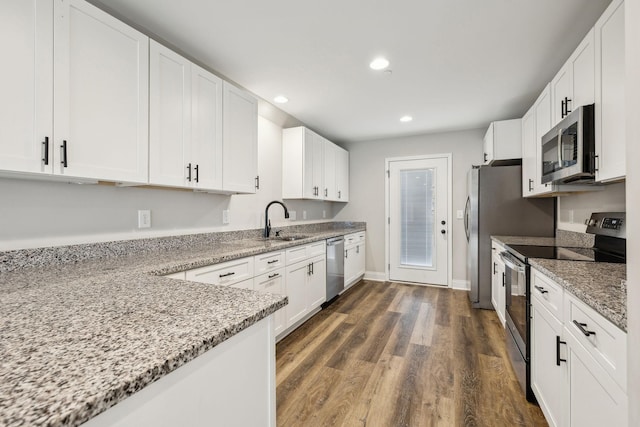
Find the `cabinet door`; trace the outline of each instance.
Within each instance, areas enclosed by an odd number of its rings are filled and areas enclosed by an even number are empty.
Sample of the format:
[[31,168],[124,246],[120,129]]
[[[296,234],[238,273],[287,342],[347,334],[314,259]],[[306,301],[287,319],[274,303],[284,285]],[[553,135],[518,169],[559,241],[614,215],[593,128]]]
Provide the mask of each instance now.
[[222,131],[222,80],[218,77],[196,65],[191,63],[191,141],[189,153],[189,160],[194,166],[192,182],[193,187],[204,190],[223,190],[223,154]]
[[562,355],[561,358],[566,356],[566,344],[559,341],[562,334],[562,323],[546,310],[537,298],[532,298],[531,345],[532,349],[531,362],[532,388],[548,423],[552,427],[560,427],[566,425],[567,362],[562,360],[558,366],[558,351]]
[[148,183],[149,51],[149,38],[83,0],[61,0],[55,2],[54,41],[54,66],[55,112],[54,123],[55,147],[54,152],[55,172],[69,176],[120,182]]
[[349,152],[339,147],[336,147],[336,181],[337,201],[344,202],[349,202]]
[[491,123],[488,128],[485,134],[483,141],[483,164],[489,164],[493,160],[494,156],[494,125],[495,124]]
[[319,182],[323,172],[320,168],[323,168],[321,158],[323,154],[322,140],[320,136],[305,128],[304,130],[303,167],[303,198],[310,199],[317,199],[321,197],[321,192],[322,184]]
[[504,327],[505,321],[505,290],[503,286],[504,282],[504,264],[500,261],[498,256],[494,254],[492,257],[492,277],[491,281],[492,289],[491,301],[500,321]]
[[223,189],[230,192],[247,193],[255,193],[257,172],[257,124],[258,120],[257,109],[257,100],[253,95],[226,82],[223,83]]
[[345,288],[350,286],[354,283],[357,276],[357,260],[355,252],[355,246],[350,247],[345,247],[344,256],[345,256],[344,263],[344,276]]
[[[259,292],[270,293],[272,294],[285,295],[285,272],[284,268],[281,268],[256,277],[254,279],[254,289]],[[274,331],[276,335],[282,332],[286,327],[285,309],[283,308],[274,313]]]
[[323,139],[323,151],[324,171],[323,175],[324,177],[323,193],[322,195],[324,199],[333,201],[337,200],[336,179],[336,146],[328,140]]
[[309,312],[308,297],[308,293],[307,284],[309,280],[308,277],[310,274],[310,263],[305,261],[286,267],[286,278],[285,282],[286,290],[286,294],[288,298],[288,304],[285,308],[286,318],[286,325],[289,327],[305,316]]
[[307,294],[309,310],[316,308],[326,301],[326,258],[323,256],[310,260],[312,266],[308,284]]
[[571,99],[568,105],[569,112],[581,106],[593,104],[595,100],[595,60],[594,37],[594,30],[592,29],[583,40],[569,59],[568,64],[571,69],[572,78]]
[[150,87],[149,91],[150,101],[149,109],[150,113],[149,148],[149,182],[154,185],[183,186],[190,186],[193,179],[193,166],[188,155],[190,141],[191,95],[191,78],[190,61],[151,39],[150,44]]
[[565,64],[552,80],[551,85],[551,109],[552,117],[551,128],[566,116],[566,110],[564,106],[565,99],[571,100],[572,96],[571,91],[572,84],[571,77],[571,69],[568,63]]
[[361,241],[356,247],[356,267],[357,274],[356,272],[357,277],[364,276],[366,267],[365,266],[366,255],[365,248],[365,243]]
[[522,195],[525,197],[535,194],[535,184],[537,180],[537,163],[536,150],[537,146],[536,141],[536,129],[535,106],[534,104],[522,118],[522,186]]
[[0,4],[0,50],[6,60],[0,70],[0,109],[0,170],[41,173],[51,173],[53,162],[52,153],[53,109],[53,0],[3,0]]
[[613,180],[623,178],[626,174],[625,162],[626,158],[625,95],[625,33],[624,2],[620,0],[615,0],[608,8],[595,25],[596,75],[595,109],[596,153],[598,157],[596,165],[596,181]]
[[569,427],[628,426],[628,400],[626,395],[613,380],[577,341],[573,341],[569,333],[566,333],[568,345],[569,381]]
[[545,134],[552,128],[552,109],[551,90],[550,85],[547,85],[537,100],[534,106],[535,110],[536,133],[535,134],[536,162],[536,178],[533,186],[534,190],[532,194],[539,195],[550,192],[552,189],[551,185],[541,183],[541,174],[542,156],[541,137]]

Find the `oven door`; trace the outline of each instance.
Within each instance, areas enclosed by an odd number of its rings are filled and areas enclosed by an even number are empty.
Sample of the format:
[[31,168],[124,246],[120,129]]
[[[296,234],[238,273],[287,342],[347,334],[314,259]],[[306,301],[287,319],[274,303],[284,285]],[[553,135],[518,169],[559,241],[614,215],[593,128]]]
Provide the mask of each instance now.
[[505,266],[505,282],[506,304],[506,312],[513,323],[510,327],[522,354],[526,359],[527,355],[526,347],[528,332],[527,317],[528,319],[526,272],[526,265],[507,251],[500,254]]

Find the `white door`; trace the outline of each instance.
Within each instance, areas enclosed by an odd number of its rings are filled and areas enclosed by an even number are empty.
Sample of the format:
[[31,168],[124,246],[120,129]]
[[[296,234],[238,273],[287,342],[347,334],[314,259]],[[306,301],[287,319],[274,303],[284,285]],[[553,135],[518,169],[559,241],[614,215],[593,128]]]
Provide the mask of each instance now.
[[449,184],[449,157],[434,157],[430,158],[389,161],[389,260],[389,280],[448,286],[449,206],[448,188]]

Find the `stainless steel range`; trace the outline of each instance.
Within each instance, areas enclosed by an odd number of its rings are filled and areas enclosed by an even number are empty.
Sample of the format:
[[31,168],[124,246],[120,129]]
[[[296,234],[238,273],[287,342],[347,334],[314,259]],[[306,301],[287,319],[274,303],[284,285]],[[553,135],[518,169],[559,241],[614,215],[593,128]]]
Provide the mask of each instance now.
[[539,258],[591,262],[626,263],[626,250],[625,213],[616,213],[593,213],[587,223],[587,232],[595,235],[594,247],[590,248],[520,245],[507,245],[506,250],[500,254],[505,264],[506,318],[506,341],[512,365],[528,401],[536,401],[531,389],[530,354],[530,325],[531,313],[530,267],[529,258]]

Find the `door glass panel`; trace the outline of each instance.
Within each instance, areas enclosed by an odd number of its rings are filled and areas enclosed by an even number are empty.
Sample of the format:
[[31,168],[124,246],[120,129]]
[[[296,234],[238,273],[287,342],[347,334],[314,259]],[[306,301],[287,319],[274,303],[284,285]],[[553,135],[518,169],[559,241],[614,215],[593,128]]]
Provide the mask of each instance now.
[[578,156],[577,150],[578,146],[577,123],[574,123],[567,128],[562,130],[561,139],[561,167],[569,167],[577,164]]
[[430,168],[418,170],[406,170],[400,171],[401,194],[400,219],[401,223],[400,248],[400,265],[423,267],[434,267],[434,248],[435,244],[434,237],[435,213],[435,170]]

